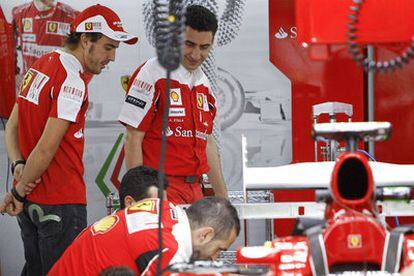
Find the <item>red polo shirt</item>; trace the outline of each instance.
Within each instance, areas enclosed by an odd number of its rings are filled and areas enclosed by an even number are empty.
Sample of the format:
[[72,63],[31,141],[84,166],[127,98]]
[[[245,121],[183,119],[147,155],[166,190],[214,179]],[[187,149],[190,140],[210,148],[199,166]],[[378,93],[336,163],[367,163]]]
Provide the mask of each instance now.
[[62,139],[58,149],[48,168],[41,177],[41,181],[28,197],[30,201],[41,204],[86,204],[86,197],[85,184],[83,178],[84,169],[82,160],[84,147],[84,135],[85,117],[88,106],[88,96],[87,89],[82,72],[82,65],[73,55],[57,50],[42,57],[28,70],[22,82],[21,91],[17,100],[18,108],[18,125],[19,145],[22,154],[26,161],[37,144],[44,130],[48,117],[64,119],[71,122],[70,127]]
[[[200,68],[192,72],[187,71],[182,65],[171,74],[171,89],[169,95],[171,103],[168,120],[167,139],[167,147],[165,169],[165,174],[179,176],[200,175],[209,171],[206,154],[207,137],[212,133],[213,123],[216,111],[215,104],[215,99],[210,89],[209,82],[206,76]],[[150,167],[158,168],[159,162],[161,143],[162,114],[166,104],[167,96],[165,92],[166,88],[165,70],[161,67],[156,58],[152,58],[138,68],[131,78],[130,87],[119,117],[121,123],[132,126],[138,130],[146,132],[142,145],[143,155],[143,164]]]

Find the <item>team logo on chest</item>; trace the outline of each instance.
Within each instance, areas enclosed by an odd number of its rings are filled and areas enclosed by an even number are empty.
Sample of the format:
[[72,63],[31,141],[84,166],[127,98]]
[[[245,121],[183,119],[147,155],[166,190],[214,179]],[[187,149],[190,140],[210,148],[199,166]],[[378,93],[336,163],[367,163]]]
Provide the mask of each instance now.
[[58,28],[58,26],[57,22],[47,22],[47,31],[50,33],[56,33]]
[[202,110],[205,111],[209,111],[208,103],[206,95],[201,93],[197,93],[197,108]]
[[179,88],[177,89],[171,89],[170,92],[170,101],[171,105],[182,105],[182,101],[181,92]]
[[61,22],[53,21],[47,21],[46,26],[46,33],[49,34],[59,35],[64,36],[68,34],[70,29],[70,24]]

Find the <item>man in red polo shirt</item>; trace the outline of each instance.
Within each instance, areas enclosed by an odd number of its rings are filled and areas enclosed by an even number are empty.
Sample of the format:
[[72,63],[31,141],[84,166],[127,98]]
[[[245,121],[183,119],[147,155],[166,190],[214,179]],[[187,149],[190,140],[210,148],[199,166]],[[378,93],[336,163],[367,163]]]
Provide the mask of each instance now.
[[[65,275],[97,275],[102,271],[110,267],[127,267],[131,269],[138,275],[155,276],[158,259],[158,199],[145,199],[100,220],[83,231],[76,240],[72,243],[53,267],[48,275],[52,276]],[[185,211],[166,201],[163,202],[162,225],[163,248],[162,253],[162,269],[166,268],[169,264],[187,262],[191,260],[205,260],[216,259],[221,251],[227,249],[235,240],[240,230],[240,224],[236,209],[226,199],[218,197],[207,197],[194,203]]]
[[[183,57],[180,67],[171,74],[170,106],[168,124],[165,170],[169,183],[167,194],[169,200],[175,204],[191,203],[203,197],[200,185],[201,174],[207,173],[216,195],[227,197],[227,190],[223,177],[216,143],[212,135],[213,122],[216,112],[215,99],[211,91],[208,79],[199,66],[207,57],[212,47],[215,33],[217,29],[217,20],[214,14],[203,6],[193,5],[187,7],[186,16],[185,40],[183,48]],[[142,164],[154,168],[159,166],[162,121],[163,110],[168,99],[165,93],[166,84],[165,77],[165,71],[161,66],[156,58],[152,58],[138,68],[131,78],[127,96],[119,117],[120,122],[126,125],[127,129],[125,147],[125,154],[127,169],[132,168]]]
[[[24,245],[26,262],[22,275],[45,275],[67,247],[86,225],[86,194],[83,176],[84,170],[83,161],[85,116],[88,105],[88,93],[85,78],[85,73],[99,74],[108,63],[115,60],[115,53],[121,41],[132,44],[138,39],[124,31],[119,17],[110,9],[99,4],[86,9],[75,18],[63,49],[46,54],[36,61],[24,76],[19,95],[6,127],[5,137],[7,150],[16,184],[6,198],[0,208],[1,212],[7,211],[11,215],[18,215],[18,220]],[[31,183],[40,178],[38,185],[32,190]]]
[[13,18],[12,22],[22,54],[23,62],[23,67],[21,73],[25,73],[37,59],[46,54],[62,47],[66,37],[69,33],[71,24],[78,12],[66,4],[58,2],[54,0],[34,0],[13,8],[12,13]]

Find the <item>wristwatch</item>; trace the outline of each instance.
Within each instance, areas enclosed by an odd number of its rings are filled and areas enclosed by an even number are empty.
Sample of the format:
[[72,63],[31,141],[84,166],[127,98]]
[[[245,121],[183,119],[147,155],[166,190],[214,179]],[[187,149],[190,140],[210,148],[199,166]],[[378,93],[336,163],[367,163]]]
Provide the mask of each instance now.
[[27,162],[24,160],[16,160],[12,162],[11,165],[11,172],[13,176],[15,169],[15,167],[20,164],[24,164]]

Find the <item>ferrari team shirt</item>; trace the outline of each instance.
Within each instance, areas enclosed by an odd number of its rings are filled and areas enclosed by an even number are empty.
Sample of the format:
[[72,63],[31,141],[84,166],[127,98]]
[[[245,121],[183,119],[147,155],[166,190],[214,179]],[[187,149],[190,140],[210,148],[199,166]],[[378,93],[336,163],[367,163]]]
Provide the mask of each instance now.
[[17,32],[18,37],[21,46],[23,59],[23,74],[27,71],[36,60],[45,54],[53,51],[63,46],[66,34],[69,34],[70,25],[78,12],[73,9],[69,6],[63,3],[57,2],[53,8],[47,11],[38,11],[32,1],[29,2],[16,7],[12,9],[13,24]]
[[208,79],[200,68],[191,72],[185,69],[182,65],[176,70],[171,73],[171,88],[168,96],[166,92],[166,83],[165,70],[160,65],[157,59],[153,57],[136,70],[131,79],[127,95],[119,117],[120,122],[130,126],[146,133],[142,143],[143,159],[143,164],[150,167],[158,168],[160,155],[162,127],[162,114],[169,96],[170,106],[168,118],[168,127],[166,131],[167,139],[167,147],[165,169],[167,175],[179,176],[200,175],[209,171],[206,153],[207,137],[212,133],[213,123],[216,111],[215,99],[211,91]]
[[59,50],[45,55],[35,62],[25,75],[21,87],[21,91],[17,99],[18,109],[18,131],[20,150],[26,161],[41,137],[49,118],[57,118],[70,121],[70,126],[63,138],[55,155],[47,169],[41,177],[41,181],[28,197],[30,201],[41,204],[86,204],[86,197],[85,184],[83,178],[84,169],[82,160],[84,147],[84,135],[85,117],[88,106],[88,94],[82,71],[82,64],[72,55]]
[[[84,230],[68,248],[51,270],[48,275],[97,275],[102,271],[110,267],[128,267],[139,275],[155,275],[158,258],[158,199],[144,199],[130,207],[119,211],[112,215],[104,218]],[[187,216],[184,211],[165,200],[163,204],[162,227],[163,246],[162,261],[162,268],[166,268],[170,264],[189,261],[192,254],[191,231]]]

